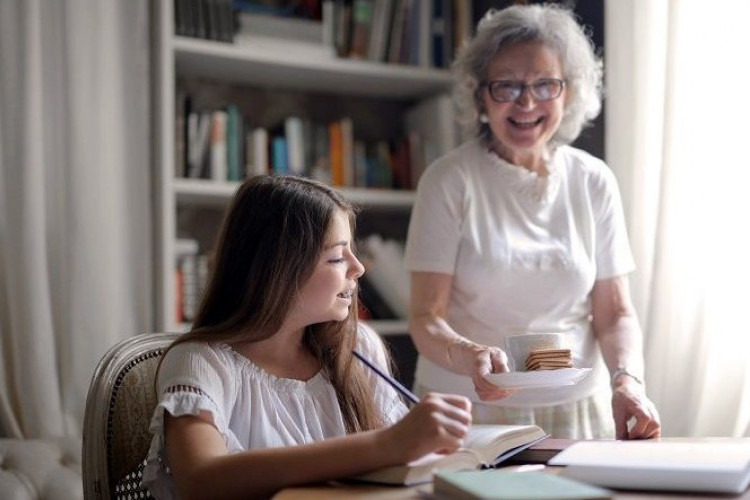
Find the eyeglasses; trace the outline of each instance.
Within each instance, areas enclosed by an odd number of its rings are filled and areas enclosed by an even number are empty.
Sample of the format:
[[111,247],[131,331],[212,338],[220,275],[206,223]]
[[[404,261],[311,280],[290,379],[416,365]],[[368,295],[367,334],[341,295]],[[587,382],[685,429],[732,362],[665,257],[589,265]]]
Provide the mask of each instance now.
[[506,80],[497,80],[484,83],[488,90],[490,96],[495,102],[504,103],[514,101],[520,98],[525,90],[528,89],[532,97],[538,101],[546,101],[554,99],[560,96],[565,85],[565,81],[561,79],[549,78],[551,79],[540,79],[528,84],[522,81]]

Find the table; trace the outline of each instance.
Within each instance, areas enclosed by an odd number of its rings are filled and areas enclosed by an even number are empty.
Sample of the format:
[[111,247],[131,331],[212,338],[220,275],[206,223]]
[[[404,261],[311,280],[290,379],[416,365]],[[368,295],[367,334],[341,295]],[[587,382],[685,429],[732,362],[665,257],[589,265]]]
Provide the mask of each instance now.
[[[274,496],[272,500],[312,500],[329,499],[336,500],[340,499],[373,500],[406,500],[431,498],[432,486],[428,484],[414,487],[400,487],[335,483],[289,488],[283,490]],[[683,492],[633,491],[615,490],[614,500],[690,500],[713,499],[750,500],[750,489],[741,494],[736,496],[721,494],[712,495],[704,493],[691,494]],[[546,467],[544,471],[550,473],[557,473],[563,468],[559,467]]]

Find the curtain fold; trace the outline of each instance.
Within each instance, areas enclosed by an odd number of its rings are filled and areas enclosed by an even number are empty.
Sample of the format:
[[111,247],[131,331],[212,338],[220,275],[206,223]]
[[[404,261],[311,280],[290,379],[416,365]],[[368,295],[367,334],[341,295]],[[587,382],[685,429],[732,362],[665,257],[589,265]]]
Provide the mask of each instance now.
[[620,180],[632,244],[639,268],[633,277],[633,295],[646,335],[647,390],[661,412],[665,436],[746,435],[750,416],[750,337],[744,312],[750,299],[746,284],[750,278],[748,259],[750,232],[744,218],[750,211],[750,199],[747,195],[750,171],[744,145],[747,141],[746,117],[750,115],[750,101],[736,91],[748,80],[750,64],[741,49],[750,45],[750,33],[744,25],[750,14],[750,4],[737,0],[719,0],[710,5],[692,0],[641,2],[637,0],[606,0],[607,123],[606,138],[607,159]]
[[3,67],[0,82],[0,225],[0,355],[3,359],[0,377],[0,421],[2,434],[19,437],[80,436],[85,399],[93,369],[107,348],[122,338],[151,329],[152,321],[149,107],[149,47],[148,6],[145,0],[123,2],[86,0],[65,1],[17,0],[0,3],[0,58]]

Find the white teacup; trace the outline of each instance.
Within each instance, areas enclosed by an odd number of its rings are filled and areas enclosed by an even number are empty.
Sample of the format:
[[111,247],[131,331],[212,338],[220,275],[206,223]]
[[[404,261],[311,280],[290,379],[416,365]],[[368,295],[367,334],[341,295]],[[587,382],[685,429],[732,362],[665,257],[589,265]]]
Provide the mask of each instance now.
[[559,333],[529,333],[512,336],[507,338],[505,343],[510,371],[526,371],[526,360],[532,350],[543,349],[561,349],[565,348],[563,341],[563,335]]

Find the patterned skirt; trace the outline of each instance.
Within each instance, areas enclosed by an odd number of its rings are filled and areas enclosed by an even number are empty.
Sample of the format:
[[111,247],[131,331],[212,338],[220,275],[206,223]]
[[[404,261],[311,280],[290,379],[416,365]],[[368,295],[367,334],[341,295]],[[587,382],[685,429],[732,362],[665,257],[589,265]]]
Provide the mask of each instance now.
[[[479,424],[501,424],[518,425],[535,424],[555,438],[580,439],[613,439],[615,435],[614,423],[612,415],[610,393],[604,392],[580,400],[559,405],[530,408],[503,407],[479,402],[474,402],[472,406],[473,422]],[[420,397],[428,392],[427,388],[415,383],[414,391]]]

